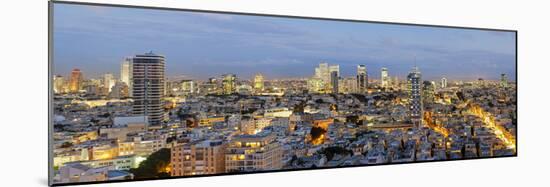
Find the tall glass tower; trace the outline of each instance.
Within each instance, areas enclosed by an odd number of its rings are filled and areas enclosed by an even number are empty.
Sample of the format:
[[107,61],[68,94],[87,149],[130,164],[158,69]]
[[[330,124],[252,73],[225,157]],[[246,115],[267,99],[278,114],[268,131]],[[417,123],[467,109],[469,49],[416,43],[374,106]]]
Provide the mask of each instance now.
[[387,68],[382,68],[381,71],[381,87],[386,88],[388,88],[390,85],[390,80],[388,70]]
[[368,83],[368,77],[367,70],[365,65],[358,65],[357,68],[357,79],[356,77],[357,83],[357,91],[360,93],[364,93],[367,91]]

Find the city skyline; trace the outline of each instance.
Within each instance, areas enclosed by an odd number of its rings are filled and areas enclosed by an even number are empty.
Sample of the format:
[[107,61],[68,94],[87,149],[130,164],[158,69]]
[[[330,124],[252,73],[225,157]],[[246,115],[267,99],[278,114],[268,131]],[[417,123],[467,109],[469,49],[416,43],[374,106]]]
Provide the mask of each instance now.
[[515,62],[515,32],[500,32],[481,30],[284,18],[158,10],[55,4],[54,23],[54,58],[51,109],[53,122],[50,133],[50,181],[54,184],[157,179],[186,176],[199,176],[322,168],[331,168],[435,161],[517,156],[517,90]]
[[[314,74],[311,70],[322,62],[341,65],[341,77],[355,76],[356,66],[365,63],[370,79],[379,79],[382,66],[388,68],[390,77],[404,78],[415,63],[422,69],[426,80],[437,80],[445,77],[451,80],[475,80],[479,78],[498,80],[503,72],[507,74],[509,80],[515,82],[515,36],[513,32],[504,32],[464,29],[425,27],[383,24],[297,19],[238,15],[121,8],[72,5],[54,5],[64,7],[55,12],[54,39],[54,73],[66,77],[74,67],[81,69],[85,78],[98,77],[106,73],[112,73],[118,77],[119,67],[125,57],[150,51],[165,55],[167,59],[166,72],[168,78],[183,76],[193,79],[205,80],[209,77],[232,73],[249,80],[257,73],[262,73],[267,79],[308,77]],[[137,30],[127,29],[140,24],[150,24],[151,28]],[[74,11],[90,13],[74,15]],[[180,23],[186,23],[184,27]]]

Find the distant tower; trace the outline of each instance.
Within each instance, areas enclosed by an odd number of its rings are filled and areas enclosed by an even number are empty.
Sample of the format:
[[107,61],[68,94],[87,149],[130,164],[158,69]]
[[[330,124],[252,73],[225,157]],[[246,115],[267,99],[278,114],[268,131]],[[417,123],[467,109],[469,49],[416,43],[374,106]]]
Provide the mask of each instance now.
[[260,92],[264,90],[264,77],[263,75],[258,73],[258,74],[255,75],[253,82],[253,87],[256,92]]
[[331,79],[332,93],[334,94],[338,94],[338,84],[339,80],[338,73],[336,71],[332,71],[330,75]]
[[384,68],[381,69],[381,87],[386,88],[388,88],[390,83],[390,77],[389,79],[388,69],[384,67]]
[[422,128],[423,108],[422,98],[421,81],[421,74],[417,66],[416,68],[416,65],[408,75],[407,77],[408,85],[408,89],[410,104],[409,108],[410,110],[410,114],[411,120],[416,128]]
[[441,80],[441,88],[446,88],[447,86],[447,80],[444,76]]
[[316,73],[319,73],[316,76],[324,81],[324,83],[328,85],[330,81],[330,72],[328,63],[320,63],[318,68],[316,69]]
[[83,76],[81,71],[79,70],[81,69],[73,69],[71,73],[69,85],[69,91],[72,93],[76,93],[80,90],[82,86]]
[[105,88],[107,92],[107,93],[111,92],[113,86],[115,85],[116,81],[113,75],[114,74],[108,73],[103,75],[103,85]]
[[159,55],[150,52],[142,55],[137,55],[131,58],[131,71],[130,78],[132,87],[131,92],[133,103],[132,111],[134,115],[139,115],[148,116],[149,124],[154,125],[161,125],[161,123],[165,117],[162,99],[165,88],[165,56]]
[[223,94],[228,95],[234,93],[235,93],[236,89],[236,75],[234,74],[225,74],[223,75],[222,86]]
[[423,102],[427,103],[431,103],[434,101],[435,95],[435,82],[429,81],[423,81]]
[[500,86],[503,88],[507,88],[508,86],[508,82],[507,75],[505,74],[501,74]]
[[[313,78],[312,80],[311,78],[311,88],[321,85],[325,87],[321,90],[324,90],[324,92],[330,92],[333,88],[334,87],[332,83],[333,82],[332,77],[332,72],[335,72],[337,77],[340,77],[339,65],[329,65],[328,63],[324,62],[319,64],[319,67],[315,68],[315,74]],[[323,82],[319,82],[320,79]],[[312,91],[317,89],[311,89]]]
[[130,86],[130,76],[131,68],[130,70],[131,64],[131,59],[127,58],[121,63],[120,76],[120,81],[124,83],[128,86]]
[[365,65],[358,65],[357,68],[357,79],[356,77],[357,83],[357,87],[358,87],[357,91],[361,93],[365,93],[367,91],[368,85],[368,77],[367,70]]

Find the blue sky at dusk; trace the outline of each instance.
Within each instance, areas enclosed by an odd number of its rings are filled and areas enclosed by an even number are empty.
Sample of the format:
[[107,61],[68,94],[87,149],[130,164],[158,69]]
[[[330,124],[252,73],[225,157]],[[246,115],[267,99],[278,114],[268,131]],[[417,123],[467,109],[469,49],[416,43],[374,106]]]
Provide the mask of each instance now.
[[236,73],[239,78],[250,79],[254,74],[259,72],[265,75],[267,79],[289,77],[310,77],[320,62],[325,61],[331,64],[339,64],[342,77],[354,76],[357,64],[366,64],[370,77],[376,79],[380,78],[380,68],[388,67],[390,76],[398,76],[403,79],[416,62],[422,73],[424,79],[439,79],[444,76],[450,79],[472,80],[477,78],[498,79],[501,73],[507,73],[510,80],[515,80],[515,34],[511,32],[428,27],[303,19],[190,12],[81,5],[54,4],[54,73],[67,76],[74,67],[82,70],[86,78],[93,78],[105,73],[112,73],[118,76],[121,61],[126,57],[151,51],[166,56],[166,72],[168,77],[185,77],[195,79],[204,79],[227,73]]

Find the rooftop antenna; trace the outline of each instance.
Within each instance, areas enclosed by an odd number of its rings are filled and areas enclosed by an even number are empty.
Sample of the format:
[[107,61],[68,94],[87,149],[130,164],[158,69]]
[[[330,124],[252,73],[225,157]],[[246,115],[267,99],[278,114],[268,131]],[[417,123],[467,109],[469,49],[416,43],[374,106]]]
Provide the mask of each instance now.
[[417,56],[415,52],[413,55],[413,60],[414,64],[413,71],[418,72],[419,71],[417,65]]

